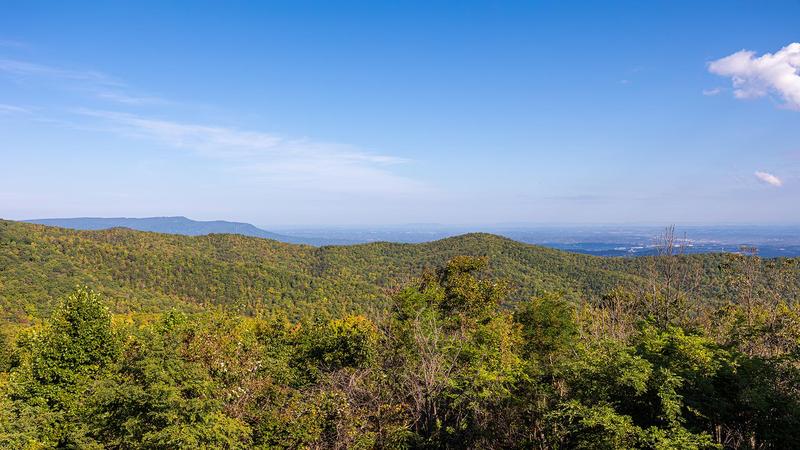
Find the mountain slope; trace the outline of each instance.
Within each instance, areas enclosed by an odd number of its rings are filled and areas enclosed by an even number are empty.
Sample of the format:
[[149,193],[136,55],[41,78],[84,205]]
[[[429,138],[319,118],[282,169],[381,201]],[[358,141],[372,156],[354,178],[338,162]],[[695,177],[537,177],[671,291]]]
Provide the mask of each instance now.
[[237,305],[247,311],[284,309],[294,316],[316,312],[370,311],[383,308],[391,291],[421,273],[423,269],[437,267],[455,255],[477,255],[490,257],[490,273],[508,279],[518,299],[545,290],[561,290],[574,297],[599,295],[616,285],[642,281],[638,276],[626,272],[624,260],[573,254],[526,244],[487,234],[471,234],[423,244],[378,243],[317,248],[231,234],[216,234],[193,237],[137,231],[119,228],[93,231],[79,231],[11,221],[0,221],[0,305],[7,320],[22,321],[47,314],[54,300],[67,293],[77,284],[86,284],[105,294],[117,311],[160,311],[169,307],[192,308],[207,304]]
[[192,236],[197,236],[211,234],[238,234],[246,236],[256,237],[290,243],[314,245],[332,245],[349,243],[343,240],[294,237],[266,231],[248,223],[223,221],[196,221],[180,216],[173,217],[123,218],[96,218],[92,217],[74,218],[53,218],[28,220],[24,222],[81,230],[99,230],[115,228],[128,228],[133,230]]
[[[292,316],[323,313],[340,314],[349,312],[374,313],[384,310],[393,291],[421,274],[423,270],[438,267],[457,254],[489,257],[488,276],[503,277],[512,287],[512,301],[547,291],[563,291],[568,298],[592,301],[617,286],[644,287],[652,275],[649,258],[611,258],[572,253],[522,243],[490,234],[473,233],[421,244],[373,243],[345,246],[313,247],[233,234],[190,236],[137,231],[123,228],[82,231],[0,220],[0,320],[23,322],[48,315],[53,302],[71,291],[78,284],[87,285],[104,294],[116,312],[160,312],[170,308],[194,309],[213,304],[234,307],[248,313],[259,311],[282,311]],[[698,274],[699,291],[695,294],[707,299],[726,298],[724,266],[729,263],[730,254],[689,255],[680,260]],[[790,270],[779,281],[788,298],[796,299],[800,290],[800,260],[766,260],[764,266],[785,264]],[[771,277],[762,277],[764,283],[777,283]]]

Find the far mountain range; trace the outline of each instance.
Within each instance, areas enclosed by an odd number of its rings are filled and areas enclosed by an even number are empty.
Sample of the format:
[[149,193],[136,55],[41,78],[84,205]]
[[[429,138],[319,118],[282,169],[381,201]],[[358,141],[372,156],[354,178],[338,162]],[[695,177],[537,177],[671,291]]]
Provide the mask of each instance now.
[[[212,234],[237,234],[289,243],[317,246],[344,245],[382,241],[402,243],[414,243],[427,242],[476,231],[493,233],[525,243],[541,245],[573,252],[603,256],[637,256],[655,254],[657,239],[665,227],[628,225],[506,225],[474,227],[463,227],[434,224],[416,224],[368,227],[285,227],[268,231],[248,223],[218,220],[210,221],[199,221],[180,216],[168,217],[128,218],[123,217],[113,218],[88,217],[35,219],[26,222],[80,230],[97,230],[121,227],[135,230],[193,236]],[[756,247],[762,257],[789,257],[800,256],[800,226],[736,225],[723,225],[705,226],[677,226],[676,233],[684,251],[688,253],[737,252],[744,246]]]
[[24,222],[81,230],[99,230],[115,228],[125,228],[142,231],[193,236],[213,234],[237,234],[274,240],[287,243],[304,244],[316,246],[351,244],[355,242],[344,239],[289,236],[264,230],[248,223],[217,220],[211,221],[200,221],[192,220],[182,216],[165,217],[131,218],[124,217],[112,218],[89,217],[69,218],[53,218],[28,220]]

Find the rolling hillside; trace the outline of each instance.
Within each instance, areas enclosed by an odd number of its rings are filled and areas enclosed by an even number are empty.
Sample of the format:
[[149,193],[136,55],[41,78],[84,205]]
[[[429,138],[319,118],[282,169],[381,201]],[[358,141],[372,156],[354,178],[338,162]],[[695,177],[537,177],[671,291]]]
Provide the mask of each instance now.
[[53,301],[80,284],[88,285],[105,294],[117,311],[159,311],[169,307],[192,308],[206,304],[236,305],[245,310],[285,308],[292,314],[303,314],[320,309],[332,312],[373,310],[382,308],[391,291],[428,268],[436,267],[455,255],[489,256],[491,273],[507,279],[520,297],[547,290],[564,290],[572,297],[597,295],[618,284],[636,282],[638,277],[626,272],[627,263],[623,260],[580,255],[524,244],[489,234],[470,234],[423,244],[374,243],[350,246],[311,247],[231,234],[216,234],[194,237],[135,231],[121,228],[95,231],[79,231],[11,221],[0,221],[0,300],[5,320],[24,321],[48,314]]
[[[116,311],[158,312],[170,308],[193,309],[211,304],[234,307],[246,312],[282,310],[293,316],[315,313],[375,312],[382,310],[392,292],[427,269],[438,267],[456,255],[485,256],[489,258],[489,276],[499,277],[511,284],[514,300],[546,291],[562,291],[571,299],[593,300],[617,286],[644,286],[648,276],[648,258],[607,258],[571,253],[522,243],[490,234],[468,234],[422,244],[403,244],[380,242],[347,246],[313,247],[233,234],[190,236],[144,232],[120,228],[91,231],[79,231],[20,222],[0,221],[0,302],[3,320],[24,322],[47,316],[54,301],[69,292],[77,285],[87,285],[103,293]],[[684,258],[701,277],[700,294],[706,298],[724,297],[725,279],[720,271],[729,257],[721,254],[690,255]],[[786,260],[795,263],[786,282],[786,296],[794,298],[800,285],[796,260]],[[780,264],[780,260],[769,260],[764,264]]]
[[[381,439],[415,449],[429,430],[413,428],[428,411],[408,408],[419,398],[432,395],[438,412],[481,444],[462,446],[462,436],[448,434],[430,448],[493,448],[496,423],[514,448],[526,448],[533,422],[547,423],[554,433],[574,425],[573,417],[611,417],[611,424],[625,423],[623,448],[710,448],[712,432],[724,426],[742,436],[756,436],[770,448],[792,448],[800,420],[796,388],[800,379],[796,364],[800,324],[798,263],[794,260],[764,260],[727,254],[678,256],[666,258],[601,258],[538,247],[488,234],[469,234],[423,244],[378,243],[318,248],[232,234],[215,234],[192,237],[121,229],[80,231],[0,220],[0,448],[18,448],[43,441],[41,448],[84,447],[83,442],[104,442],[91,448],[117,448],[120,442],[147,442],[145,447],[174,448],[174,435],[190,435],[183,448],[205,447],[192,436],[209,436],[214,448],[350,448],[355,436],[369,435],[368,448]],[[578,310],[562,298],[545,296],[518,304],[513,314],[504,306],[541,291],[562,291],[570,299],[591,302],[618,285],[647,288],[645,273],[661,281],[656,302],[625,303],[628,295],[615,296]],[[699,275],[694,310],[665,290],[664,277],[681,277],[683,265]],[[423,286],[405,283],[425,269],[439,266],[457,254],[488,257],[489,272],[472,273],[481,263],[469,258],[452,260],[443,273]],[[452,418],[468,403],[490,414],[488,432]],[[578,426],[570,436],[587,436],[588,449],[605,434],[618,439],[617,429]],[[379,430],[377,423],[391,425],[406,442],[348,425],[355,422]],[[654,427],[652,416],[673,413],[679,418]],[[493,288],[504,281],[511,284],[511,293]],[[405,284],[407,289],[388,302],[394,290]],[[224,305],[225,313],[206,308],[209,304]],[[717,297],[731,301],[720,305],[707,302]],[[175,422],[152,420],[168,414]],[[199,314],[171,314],[174,308]],[[431,374],[442,381],[427,386]],[[340,428],[353,434],[325,433]]]

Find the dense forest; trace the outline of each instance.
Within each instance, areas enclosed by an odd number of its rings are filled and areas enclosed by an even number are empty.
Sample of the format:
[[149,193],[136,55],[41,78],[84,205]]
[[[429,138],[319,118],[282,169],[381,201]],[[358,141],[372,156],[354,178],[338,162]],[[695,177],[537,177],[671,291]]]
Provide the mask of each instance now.
[[317,247],[279,243],[275,241],[232,234],[216,234],[194,237],[143,232],[120,228],[100,231],[78,231],[10,221],[0,221],[0,299],[8,321],[25,322],[49,315],[50,308],[77,285],[89,285],[112,301],[113,312],[157,312],[173,307],[188,311],[207,304],[234,306],[249,314],[264,309],[281,310],[294,317],[323,309],[335,314],[364,313],[385,309],[392,292],[422,273],[423,269],[438,267],[457,254],[489,257],[491,274],[514,282],[516,296],[524,298],[536,293],[559,290],[574,298],[598,295],[621,283],[635,283],[640,279],[619,260],[578,255],[525,244],[488,234],[472,234],[425,244],[378,243],[348,246]]
[[667,230],[657,257],[603,258],[565,253],[478,233],[425,244],[376,244],[314,248],[234,235],[187,237],[124,230],[74,231],[0,220],[0,448],[29,449],[58,448],[281,448],[788,449],[800,442],[800,268],[797,259],[763,260],[748,248],[740,254],[683,256]]
[[[596,302],[617,286],[635,291],[652,290],[656,278],[681,276],[685,290],[710,302],[725,301],[729,296],[727,281],[738,272],[742,261],[729,255],[712,254],[679,256],[666,268],[655,258],[604,258],[565,252],[519,242],[489,234],[470,234],[422,244],[375,243],[347,246],[311,247],[231,234],[216,234],[193,237],[135,231],[121,228],[98,231],[79,231],[0,220],[0,317],[4,322],[28,324],[49,315],[57,301],[70,293],[76,285],[90,286],[106,298],[113,313],[158,313],[171,308],[191,313],[210,305],[222,305],[248,315],[277,310],[293,318],[318,314],[364,314],[371,317],[387,308],[394,293],[427,270],[439,267],[457,255],[488,257],[487,275],[505,280],[510,286],[509,303],[557,291],[570,300]],[[796,298],[800,288],[795,259],[758,260],[759,268],[751,268],[754,290],[773,285],[786,298]]]

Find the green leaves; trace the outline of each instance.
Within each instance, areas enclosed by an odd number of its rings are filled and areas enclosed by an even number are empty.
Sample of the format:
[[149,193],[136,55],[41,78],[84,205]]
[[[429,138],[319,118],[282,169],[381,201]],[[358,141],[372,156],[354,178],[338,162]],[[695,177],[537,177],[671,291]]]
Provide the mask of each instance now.
[[536,297],[527,302],[522,303],[515,315],[515,320],[522,325],[523,333],[525,342],[524,353],[527,358],[536,360],[540,363],[547,363],[553,359],[568,352],[575,343],[578,335],[575,313],[573,306],[557,294],[547,294],[540,297]]
[[135,337],[128,342],[126,351],[115,372],[98,381],[89,403],[94,435],[108,444],[132,446],[136,448],[248,448],[250,429],[244,422],[225,414],[221,380],[215,376],[208,363],[217,361],[206,359],[213,347],[202,349],[194,348],[195,330],[199,331],[203,328],[174,315],[168,315],[162,322],[139,337]]
[[481,258],[460,257],[454,259],[434,274],[428,274],[416,289],[407,289],[397,296],[387,340],[393,347],[389,349],[393,366],[386,368],[393,378],[391,389],[400,402],[408,405],[409,421],[414,432],[416,445],[439,447],[471,446],[486,439],[505,425],[501,419],[492,416],[496,408],[511,399],[516,382],[523,376],[523,362],[518,352],[522,344],[521,329],[509,312],[499,310],[498,306],[505,300],[506,291],[502,283],[480,278],[479,270],[485,268],[487,262]]
[[[63,300],[46,322],[6,336],[0,362],[0,448],[228,448],[569,448],[646,449],[775,448],[791,448],[800,438],[800,367],[797,363],[797,313],[795,304],[779,302],[774,309],[761,303],[748,310],[738,303],[721,310],[719,325],[703,322],[711,313],[686,312],[670,321],[651,321],[635,291],[615,290],[596,305],[578,304],[562,294],[543,294],[509,308],[514,280],[493,280],[484,258],[459,257],[395,294],[388,314],[377,319],[351,314],[315,313],[295,321],[288,313],[265,312],[251,318],[229,308],[214,307],[195,314],[175,309],[156,315],[112,316],[98,294],[81,287]],[[736,341],[742,336],[754,337],[751,346]]]
[[92,381],[106,370],[118,354],[118,342],[111,325],[111,316],[97,294],[83,287],[79,287],[60,304],[52,318],[41,331],[33,333],[26,344],[29,352],[23,356],[22,361],[9,378],[9,391],[14,420],[18,422],[15,428],[31,442],[54,443],[61,445],[78,445],[89,448],[95,445],[87,435],[86,425],[80,420],[85,392],[90,390]]
[[364,368],[370,365],[374,360],[378,338],[377,329],[373,323],[363,316],[349,316],[342,319],[335,319],[330,321],[325,325],[312,330],[312,336],[308,353],[308,357],[316,361],[325,371],[332,371],[347,367],[354,368]]

